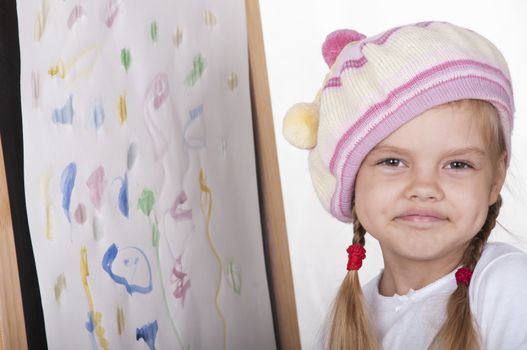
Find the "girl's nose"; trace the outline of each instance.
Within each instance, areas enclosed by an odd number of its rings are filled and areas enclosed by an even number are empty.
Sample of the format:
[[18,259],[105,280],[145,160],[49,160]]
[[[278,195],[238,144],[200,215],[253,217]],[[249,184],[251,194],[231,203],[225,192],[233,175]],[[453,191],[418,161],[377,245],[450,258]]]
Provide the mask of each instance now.
[[440,184],[439,174],[430,170],[420,169],[414,169],[413,173],[405,190],[405,197],[412,200],[433,201],[442,200],[444,197],[444,193]]

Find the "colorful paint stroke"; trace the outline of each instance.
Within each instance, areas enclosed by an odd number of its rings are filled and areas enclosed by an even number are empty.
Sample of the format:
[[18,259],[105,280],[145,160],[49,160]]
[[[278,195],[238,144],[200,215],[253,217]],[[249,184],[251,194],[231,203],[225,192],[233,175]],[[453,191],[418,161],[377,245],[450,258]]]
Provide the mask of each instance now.
[[52,119],[53,123],[58,124],[72,124],[73,122],[74,111],[73,108],[73,97],[71,94],[63,107],[54,109],[52,115]]
[[226,320],[219,303],[219,295],[222,289],[223,275],[223,267],[222,260],[214,244],[210,229],[210,225],[212,214],[212,193],[207,183],[203,169],[201,169],[199,175],[199,182],[201,193],[201,202],[200,204],[203,215],[205,219],[205,229],[210,248],[214,255],[218,263],[220,275],[218,284],[216,290],[216,294],[215,303],[216,311],[223,324],[223,349],[227,349],[227,327]]
[[168,98],[170,93],[168,77],[166,73],[159,73],[151,81],[146,91],[144,101],[144,114],[147,130],[155,148],[155,160],[159,159],[161,155],[165,153],[168,146],[168,139],[170,136],[166,128],[162,125],[162,121],[157,119],[162,117],[155,114],[164,105]]
[[158,326],[157,321],[153,321],[153,322],[147,324],[136,330],[136,340],[138,340],[143,339],[144,341],[147,345],[149,349],[150,350],[154,350],[156,349],[155,344],[156,337],[158,330]]
[[119,178],[120,181],[121,179],[121,186],[119,192],[118,199],[118,203],[119,209],[123,215],[127,218],[129,217],[129,212],[128,191],[128,176],[125,172],[125,174],[123,178]]
[[103,196],[107,182],[105,178],[105,172],[103,166],[99,166],[92,172],[87,181],[85,185],[89,188],[90,199],[92,203],[97,210],[101,210],[103,203]]
[[191,285],[190,280],[185,272],[182,271],[182,254],[176,260],[174,265],[172,269],[171,280],[174,286],[173,296],[177,299],[181,299],[181,304],[184,308],[185,299],[187,292]]
[[191,71],[188,74],[185,80],[186,85],[193,87],[199,80],[202,76],[204,72],[206,67],[206,64],[205,60],[201,54],[199,54],[194,57]]
[[62,201],[62,207],[67,218],[70,223],[71,221],[70,214],[70,210],[71,198],[76,176],[77,168],[75,162],[70,162],[72,163],[68,164],[62,173],[61,180],[61,190],[63,198]]
[[109,350],[109,343],[105,336],[105,330],[102,326],[102,314],[95,310],[92,294],[88,282],[89,271],[88,266],[88,255],[86,247],[82,245],[81,250],[81,259],[80,266],[81,278],[89,308],[88,316],[88,320],[85,325],[87,331],[90,333],[94,349],[98,349],[97,342],[103,350]]
[[146,255],[142,250],[136,247],[129,247],[120,251],[116,245],[112,244],[105,253],[102,262],[102,268],[110,277],[115,283],[123,285],[131,296],[134,293],[146,294],[152,292],[152,274],[150,264]]

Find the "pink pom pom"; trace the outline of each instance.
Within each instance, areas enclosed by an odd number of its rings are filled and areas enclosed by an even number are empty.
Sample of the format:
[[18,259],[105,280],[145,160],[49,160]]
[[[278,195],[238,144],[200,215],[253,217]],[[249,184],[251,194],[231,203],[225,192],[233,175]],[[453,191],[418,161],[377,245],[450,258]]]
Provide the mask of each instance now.
[[345,29],[341,29],[333,32],[328,35],[322,47],[322,52],[325,62],[331,67],[342,50],[347,44],[364,39],[366,36],[353,30]]

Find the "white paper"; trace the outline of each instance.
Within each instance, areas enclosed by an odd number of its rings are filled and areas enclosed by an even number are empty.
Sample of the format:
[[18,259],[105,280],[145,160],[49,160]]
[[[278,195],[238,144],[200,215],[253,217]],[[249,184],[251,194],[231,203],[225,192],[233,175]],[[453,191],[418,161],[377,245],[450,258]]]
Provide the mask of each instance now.
[[271,349],[276,346],[265,270],[258,203],[250,105],[244,1],[137,1],[129,0],[71,1],[18,1],[26,201],[44,314],[49,349]]

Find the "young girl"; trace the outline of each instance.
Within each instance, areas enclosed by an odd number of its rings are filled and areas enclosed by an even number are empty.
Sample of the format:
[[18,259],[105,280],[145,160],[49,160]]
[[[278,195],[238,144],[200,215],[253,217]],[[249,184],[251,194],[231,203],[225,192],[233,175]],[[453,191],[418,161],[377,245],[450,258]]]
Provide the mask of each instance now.
[[[309,168],[316,193],[329,213],[341,221],[353,223],[353,243],[348,249],[348,272],[337,294],[325,345],[330,349],[527,349],[527,254],[505,243],[487,243],[502,204],[500,194],[510,157],[514,106],[512,88],[507,64],[496,47],[477,33],[448,23],[428,22],[398,27],[370,38],[351,30],[338,31],[329,35],[323,46],[323,53],[330,70],[314,103],[293,105],[284,120],[284,135],[294,145],[309,150]],[[384,259],[384,270],[361,290],[357,271],[366,255],[364,247],[366,232],[379,241]]]

